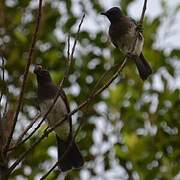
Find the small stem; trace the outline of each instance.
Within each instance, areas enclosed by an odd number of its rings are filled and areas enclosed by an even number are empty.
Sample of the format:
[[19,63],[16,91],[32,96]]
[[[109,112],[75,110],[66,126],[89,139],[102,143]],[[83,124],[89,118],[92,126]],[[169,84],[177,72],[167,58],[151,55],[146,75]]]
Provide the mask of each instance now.
[[0,100],[0,104],[2,99],[4,91],[5,75],[5,70],[4,63],[5,65],[4,58],[5,57],[1,57],[2,59],[2,76],[3,86],[1,91]]
[[70,36],[68,36],[68,46],[67,55],[68,65],[65,72],[64,77],[60,84],[60,88],[59,86],[60,90],[63,86],[66,80],[67,80],[70,73],[71,68],[73,59],[73,57],[75,50],[78,38],[79,38],[79,35],[82,23],[83,23],[85,16],[85,14],[83,14],[82,18],[78,27],[78,29],[76,35],[75,40],[73,45],[71,55],[70,52]]
[[141,17],[139,23],[141,26],[143,23],[144,18],[147,5],[147,0],[144,0],[143,11],[142,9]]
[[40,178],[40,180],[44,180],[57,166],[59,162],[56,162],[48,172]]
[[12,147],[11,147],[6,151],[11,151],[15,149],[24,143],[33,135],[36,130],[37,127],[39,127],[42,123],[42,121],[40,121],[40,122],[36,128],[27,136],[24,140],[22,140],[24,136],[25,136],[28,131],[34,124],[38,119],[40,116],[40,114],[38,114],[34,119],[33,121],[32,119],[32,121],[22,133],[19,137],[17,141],[16,140],[16,144]]
[[80,32],[81,26],[85,17],[85,14],[83,14],[82,18],[79,25],[78,30],[76,34],[76,35],[73,47],[72,46],[72,50],[70,58],[73,59],[73,57],[75,50],[78,38],[79,38],[79,34]]

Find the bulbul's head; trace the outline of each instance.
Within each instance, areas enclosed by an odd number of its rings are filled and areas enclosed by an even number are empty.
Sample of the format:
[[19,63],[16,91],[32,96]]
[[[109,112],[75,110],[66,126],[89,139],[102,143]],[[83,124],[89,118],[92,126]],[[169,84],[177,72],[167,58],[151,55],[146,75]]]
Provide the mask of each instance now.
[[43,69],[41,65],[36,65],[34,71],[35,75],[36,73],[38,83],[47,83],[52,81],[51,78],[50,74],[49,73],[46,69]]
[[118,20],[122,15],[122,13],[120,9],[121,8],[115,7],[112,8],[105,12],[102,12],[101,15],[105,15],[110,21],[111,22]]

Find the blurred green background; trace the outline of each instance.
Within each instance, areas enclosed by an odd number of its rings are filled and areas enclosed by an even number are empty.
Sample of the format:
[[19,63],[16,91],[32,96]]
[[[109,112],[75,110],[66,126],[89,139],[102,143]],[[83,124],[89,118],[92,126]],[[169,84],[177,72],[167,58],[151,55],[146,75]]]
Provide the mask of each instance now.
[[[180,180],[180,138],[179,134],[180,126],[180,55],[178,30],[180,19],[179,14],[180,2],[160,0],[155,2],[148,1],[146,16],[144,22],[144,34],[145,38],[144,53],[151,64],[153,69],[153,74],[147,81],[142,82],[133,63],[129,62],[123,71],[110,87],[106,90],[84,109],[73,116],[74,130],[81,119],[85,122],[77,138],[77,142],[86,161],[84,167],[80,170],[74,170],[65,175],[55,170],[49,175],[47,179],[62,179],[103,180],[107,179],[114,180],[120,179],[165,180]],[[70,102],[71,110],[75,108],[89,96],[100,76],[114,65],[120,62],[123,58],[122,54],[112,46],[108,38],[108,20],[99,13],[114,6],[120,6],[125,14],[128,14],[139,20],[144,1],[122,0],[107,1],[83,0],[44,0],[43,9],[39,33],[33,57],[33,64],[40,63],[49,70],[56,85],[62,78],[66,68],[67,58],[67,36],[71,34],[71,48],[83,11],[86,15],[82,26],[74,58],[74,66],[64,88]],[[1,73],[1,87],[6,86],[6,90],[1,105],[1,110],[3,110],[7,96],[10,102],[8,112],[14,112],[27,59],[28,51],[34,27],[38,1],[20,0],[5,0],[0,2],[0,53],[5,59],[5,85],[2,81],[2,69]],[[55,136],[52,134],[36,147],[29,155],[16,169],[11,176],[11,179],[39,179],[53,164],[57,160]],[[14,138],[15,140],[31,121],[37,112],[36,89],[37,85],[32,64],[30,71],[22,109],[17,124]],[[36,140],[42,134],[45,124],[26,144],[19,147],[11,155],[10,164]],[[111,76],[111,72],[99,87]]]

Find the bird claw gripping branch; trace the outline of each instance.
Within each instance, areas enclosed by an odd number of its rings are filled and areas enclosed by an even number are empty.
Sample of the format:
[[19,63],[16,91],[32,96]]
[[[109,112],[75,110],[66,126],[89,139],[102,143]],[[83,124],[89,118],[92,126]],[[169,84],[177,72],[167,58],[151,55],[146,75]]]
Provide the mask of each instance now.
[[137,31],[141,33],[143,33],[143,28],[142,24],[139,23],[136,28]]

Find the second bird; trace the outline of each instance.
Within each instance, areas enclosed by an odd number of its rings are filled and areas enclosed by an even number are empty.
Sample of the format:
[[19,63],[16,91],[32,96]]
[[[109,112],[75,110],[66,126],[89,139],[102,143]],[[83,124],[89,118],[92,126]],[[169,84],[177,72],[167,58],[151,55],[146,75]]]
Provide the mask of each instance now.
[[135,46],[134,45],[136,38],[136,34],[138,26],[136,22],[131,18],[127,16],[124,16],[121,11],[118,7],[114,7],[101,14],[106,16],[109,20],[110,21],[109,34],[111,40],[114,45],[124,53],[122,54],[128,55],[135,61],[138,71],[142,80],[146,80],[152,73],[152,70],[149,64],[144,57],[142,53],[143,46],[144,42],[144,38],[142,34],[143,33],[138,32],[138,35],[137,40]]

